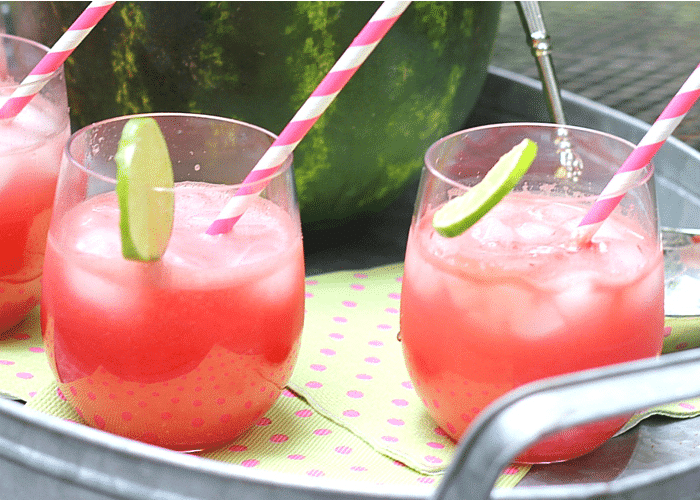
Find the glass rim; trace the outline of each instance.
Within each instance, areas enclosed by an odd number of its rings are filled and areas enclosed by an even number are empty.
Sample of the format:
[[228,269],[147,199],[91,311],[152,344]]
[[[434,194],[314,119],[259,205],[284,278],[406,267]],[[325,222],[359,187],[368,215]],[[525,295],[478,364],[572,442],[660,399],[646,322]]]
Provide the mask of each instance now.
[[[9,40],[23,43],[27,45],[32,46],[42,51],[46,54],[50,53],[50,48],[47,46],[41,43],[31,39],[15,35],[3,33],[0,33],[0,41]],[[7,89],[16,89],[24,87],[28,87],[36,85],[36,82],[32,82],[24,83],[20,82],[18,83],[0,83],[0,88]],[[64,65],[62,64],[55,70],[53,72],[42,78],[42,80],[51,80],[64,71]],[[24,78],[29,75],[25,75]]]
[[[88,168],[71,154],[71,147],[78,137],[98,126],[102,126],[129,120],[138,117],[176,117],[202,119],[208,121],[216,121],[226,123],[230,125],[241,125],[248,129],[259,132],[268,137],[274,142],[279,136],[262,127],[239,120],[219,116],[200,113],[174,112],[150,112],[136,114],[124,115],[110,118],[89,124],[71,134],[63,148],[63,154],[72,165],[91,177],[116,186],[117,182],[116,177],[102,174]],[[266,184],[289,170],[293,162],[293,152],[284,160],[281,167],[274,172],[262,178],[255,180],[254,184]],[[236,189],[242,186],[243,182],[235,184],[210,184],[211,189],[216,189],[219,185],[222,190]]]
[[[464,135],[468,133],[482,131],[496,128],[500,129],[522,127],[538,128],[555,130],[560,129],[570,130],[587,133],[610,139],[614,141],[629,147],[631,153],[636,146],[628,140],[610,133],[580,126],[562,125],[552,123],[532,122],[508,122],[502,123],[483,125],[460,130],[447,135],[437,140],[429,147],[424,156],[424,166],[430,173],[441,181],[458,188],[467,190],[469,186],[448,177],[438,170],[433,161],[429,160],[430,154],[442,144],[455,137]],[[636,185],[629,189],[635,189],[647,183],[653,174],[655,169],[652,160],[645,167],[648,171],[646,175],[639,180]],[[611,172],[611,177],[614,173],[615,172]]]

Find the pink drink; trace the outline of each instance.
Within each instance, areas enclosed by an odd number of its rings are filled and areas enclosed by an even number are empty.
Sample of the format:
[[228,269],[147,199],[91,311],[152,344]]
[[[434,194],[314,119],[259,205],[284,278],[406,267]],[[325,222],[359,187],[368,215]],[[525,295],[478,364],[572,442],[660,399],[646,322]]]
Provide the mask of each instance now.
[[15,119],[0,123],[0,333],[19,323],[38,302],[46,236],[48,230],[62,149],[70,133],[67,107],[57,107],[38,95]]
[[[656,238],[648,235],[634,220],[616,216],[602,227],[590,247],[575,250],[568,246],[570,235],[590,205],[569,197],[521,192],[512,193],[469,230],[454,239],[440,237],[431,227],[431,210],[411,229],[407,249],[402,296],[401,331],[406,362],[417,391],[431,415],[452,438],[459,439],[469,424],[486,405],[513,388],[538,379],[599,366],[659,355],[662,345],[663,319],[663,258]],[[518,458],[525,462],[547,462],[565,460],[586,453],[613,435],[625,423],[625,417],[581,427],[553,436]]]
[[70,209],[50,231],[43,282],[42,323],[47,350],[63,394],[90,425],[139,440],[179,450],[207,449],[225,443],[246,429],[272,406],[291,374],[297,355],[303,320],[304,290],[304,264],[299,223],[273,202],[259,198],[228,235],[210,236],[204,232],[228,198],[205,183],[182,183],[176,186],[175,228],[162,260],[150,264],[123,260],[118,225],[119,212],[114,192],[98,195]]

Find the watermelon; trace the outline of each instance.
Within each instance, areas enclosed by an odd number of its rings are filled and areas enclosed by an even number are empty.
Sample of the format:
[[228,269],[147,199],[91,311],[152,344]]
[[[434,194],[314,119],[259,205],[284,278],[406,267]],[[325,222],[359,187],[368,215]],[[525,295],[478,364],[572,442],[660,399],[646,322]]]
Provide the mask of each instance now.
[[[65,64],[73,128],[112,116],[149,111],[201,112],[245,120],[278,134],[380,5],[376,2],[118,2]],[[501,2],[413,2],[296,149],[294,166],[302,220],[313,227],[333,226],[384,209],[418,175],[426,148],[438,138],[460,128],[474,105],[486,77],[491,50],[498,27]],[[19,2],[13,4],[18,34],[39,39],[51,45],[84,7],[83,3],[57,2],[53,5]]]

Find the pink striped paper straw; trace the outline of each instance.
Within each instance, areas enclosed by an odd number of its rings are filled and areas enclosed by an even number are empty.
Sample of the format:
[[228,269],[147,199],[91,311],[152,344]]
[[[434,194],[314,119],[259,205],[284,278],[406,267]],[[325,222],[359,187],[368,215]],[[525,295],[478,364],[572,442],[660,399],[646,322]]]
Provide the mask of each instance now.
[[662,146],[700,96],[700,65],[698,65],[635,148],[606,186],[575,231],[574,240],[580,245],[588,243],[598,229],[612,212],[629,189],[636,185],[645,173],[644,169]]
[[266,183],[261,181],[273,174],[279,169],[298,144],[386,34],[410,3],[408,0],[399,2],[384,2],[368,22],[306,101],[244,180],[239,188],[206,232],[211,235],[228,233],[245,211],[252,199],[264,189]]
[[51,76],[64,62],[113,5],[116,1],[93,1],[87,7],[36,66],[22,82],[0,109],[0,119],[14,118],[48,82]]

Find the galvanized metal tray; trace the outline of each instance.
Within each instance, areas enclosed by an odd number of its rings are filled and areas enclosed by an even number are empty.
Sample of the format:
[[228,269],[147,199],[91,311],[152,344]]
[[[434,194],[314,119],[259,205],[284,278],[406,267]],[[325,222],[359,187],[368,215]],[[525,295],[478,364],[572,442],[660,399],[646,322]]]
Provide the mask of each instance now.
[[[495,479],[512,458],[543,435],[574,425],[700,395],[700,350],[691,350],[640,362],[599,369],[535,383],[508,394],[483,413],[459,447],[453,462],[437,490],[334,481],[254,470],[172,452],[29,411],[18,403],[0,399],[0,499],[221,499],[226,498],[287,499],[461,499],[563,499],[624,498],[647,499],[700,498],[700,420],[649,419],[585,457],[567,463],[534,467],[515,489],[491,490]],[[308,273],[364,268],[402,260],[415,192],[414,185],[392,206],[374,218],[344,227],[333,234],[305,233]],[[676,227],[700,228],[700,153],[671,138],[657,156],[657,184],[662,225]],[[547,121],[547,111],[539,82],[491,67],[485,91],[468,125],[506,121]],[[564,92],[565,111],[570,123],[610,132],[637,142],[649,125],[590,101]]]

